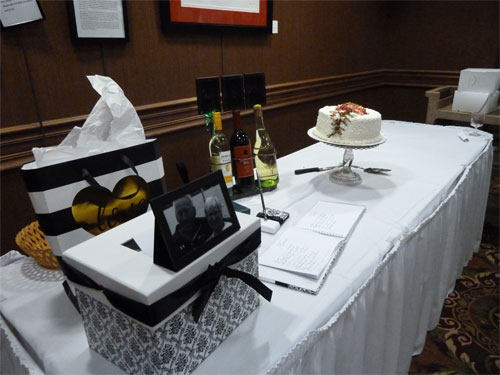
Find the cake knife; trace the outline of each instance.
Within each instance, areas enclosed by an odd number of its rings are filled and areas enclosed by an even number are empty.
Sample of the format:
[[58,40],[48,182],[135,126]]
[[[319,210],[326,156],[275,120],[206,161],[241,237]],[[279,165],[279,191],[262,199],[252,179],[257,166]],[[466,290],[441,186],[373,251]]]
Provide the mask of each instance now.
[[[317,167],[301,169],[295,170],[295,174],[301,174],[313,172],[320,172],[329,170],[343,166],[341,165],[337,165],[339,166],[323,167]],[[391,171],[390,169],[378,168],[365,168],[357,166],[351,165],[351,168],[355,168],[360,169],[367,173],[376,174],[384,174]]]
[[339,167],[337,166],[332,166],[330,167],[315,167],[311,168],[299,169],[295,170],[295,173],[296,175],[301,174],[313,172],[318,172],[330,170]]

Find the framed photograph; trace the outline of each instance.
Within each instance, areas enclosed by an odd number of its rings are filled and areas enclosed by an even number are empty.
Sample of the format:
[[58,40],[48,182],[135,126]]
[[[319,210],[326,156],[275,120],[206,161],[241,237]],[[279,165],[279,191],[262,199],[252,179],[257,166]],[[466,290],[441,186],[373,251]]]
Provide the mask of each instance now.
[[70,25],[71,37],[74,42],[80,42],[87,41],[91,42],[100,41],[129,41],[127,10],[125,0],[107,0],[103,2],[92,0],[66,0]]
[[178,271],[208,251],[238,230],[240,226],[237,218],[221,171],[219,170],[172,191],[151,200],[151,205],[155,218],[154,257],[154,263],[171,270]]
[[237,109],[243,109],[245,104],[244,103],[244,88],[243,75],[226,75],[221,78],[223,111],[229,111]]
[[254,104],[259,104],[263,106],[267,104],[266,96],[265,73],[261,72],[257,72],[259,73],[244,74],[245,100],[245,108],[253,108]]
[[268,33],[272,33],[272,0],[160,0],[160,9],[162,25],[165,32],[178,30],[195,29],[231,29],[256,30],[263,31]]
[[221,111],[220,93],[220,80],[217,76],[215,77],[204,77],[196,78],[195,83],[196,83],[197,105],[199,114],[205,114],[215,110],[217,111]]
[[5,28],[17,26],[31,22],[44,20],[45,16],[39,3],[38,0],[26,0],[22,1],[12,0],[2,0],[0,4],[0,21],[2,29]]

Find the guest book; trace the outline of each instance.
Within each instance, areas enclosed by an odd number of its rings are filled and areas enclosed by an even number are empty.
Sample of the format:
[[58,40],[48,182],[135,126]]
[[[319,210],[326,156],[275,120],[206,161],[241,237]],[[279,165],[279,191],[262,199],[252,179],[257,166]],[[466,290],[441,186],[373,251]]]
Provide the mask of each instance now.
[[259,273],[261,279],[292,288],[315,294],[320,290],[322,284],[340,251],[343,247],[365,210],[364,206],[332,202],[318,201],[296,225],[283,232],[277,241],[259,257],[260,268]]

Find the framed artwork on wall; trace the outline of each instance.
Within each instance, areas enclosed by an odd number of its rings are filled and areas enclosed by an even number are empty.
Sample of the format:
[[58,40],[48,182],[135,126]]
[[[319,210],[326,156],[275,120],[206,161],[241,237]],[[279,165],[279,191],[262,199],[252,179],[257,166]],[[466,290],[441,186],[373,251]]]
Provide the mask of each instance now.
[[255,30],[272,33],[272,0],[160,0],[160,8],[162,27],[165,32],[171,31],[193,29],[207,29],[207,28],[224,30],[228,29],[237,30]]
[[2,0],[0,4],[0,19],[1,29],[5,28],[17,26],[31,22],[44,20],[45,16],[40,5],[38,0],[26,0],[22,1],[12,0]]
[[127,11],[125,0],[108,0],[103,2],[92,0],[66,0],[69,20],[70,24],[71,37],[74,42],[95,41],[129,41]]

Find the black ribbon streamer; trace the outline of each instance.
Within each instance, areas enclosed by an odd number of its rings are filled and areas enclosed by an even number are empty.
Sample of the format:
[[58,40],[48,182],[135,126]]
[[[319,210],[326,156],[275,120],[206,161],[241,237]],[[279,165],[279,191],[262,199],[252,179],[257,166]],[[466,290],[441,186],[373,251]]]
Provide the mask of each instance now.
[[60,257],[59,262],[64,273],[69,280],[77,284],[103,292],[110,304],[118,310],[147,325],[154,326],[160,322],[177,309],[197,292],[201,292],[200,296],[193,302],[192,312],[194,320],[198,322],[203,310],[222,275],[238,278],[254,289],[270,302],[273,292],[254,276],[245,272],[228,268],[250,255],[260,245],[260,229],[253,233],[219,262],[209,266],[205,272],[193,279],[181,288],[150,305],[146,305],[123,296],[104,287],[65,262]]
[[241,271],[229,268],[229,265],[236,263],[246,257],[249,253],[243,256],[238,252],[233,252],[214,265],[209,265],[208,269],[202,275],[202,286],[200,290],[201,294],[194,302],[192,310],[194,320],[198,323],[200,317],[207,303],[222,274],[230,278],[238,278],[255,290],[267,300],[271,302],[272,294],[272,290],[267,287],[259,280],[251,274]]
[[[109,189],[99,184],[97,181],[87,169],[83,168],[82,171],[82,178],[87,181],[88,184],[100,190],[104,191],[110,195],[118,199],[125,200],[129,199],[135,196],[139,192],[140,187],[138,185],[136,191],[126,196],[118,197]],[[136,176],[139,176],[138,172],[135,166],[130,158],[125,155],[121,155],[120,160],[121,158],[122,162],[134,172]]]

